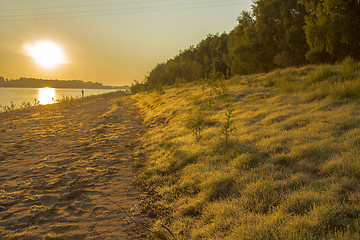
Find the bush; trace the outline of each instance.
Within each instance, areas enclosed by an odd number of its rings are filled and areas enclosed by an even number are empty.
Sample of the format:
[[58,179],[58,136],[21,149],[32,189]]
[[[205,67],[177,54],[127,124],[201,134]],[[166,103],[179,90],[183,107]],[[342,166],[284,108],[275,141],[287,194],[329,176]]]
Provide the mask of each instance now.
[[359,77],[359,73],[360,67],[359,63],[355,62],[352,58],[348,57],[347,56],[340,64],[340,71],[342,78],[346,80],[351,79],[355,79],[353,78]]
[[194,135],[197,142],[199,142],[201,138],[201,134],[203,133],[205,126],[205,122],[206,116],[203,111],[199,110],[192,116],[188,118],[185,125],[188,129],[192,131],[193,135]]
[[356,99],[360,98],[360,79],[355,79],[357,80],[349,80],[342,82],[338,82],[331,86],[329,95],[333,97],[335,99],[341,100],[348,99]]
[[327,80],[332,77],[337,75],[337,74],[332,68],[334,67],[326,66],[322,66],[318,68],[317,68],[308,74],[306,81],[306,85],[310,85]]
[[231,133],[233,133],[236,129],[237,128],[233,126],[232,121],[232,113],[233,111],[231,109],[227,109],[226,114],[226,119],[222,126],[222,127],[220,131],[224,138],[223,139],[225,142],[225,144],[228,144],[228,141]]

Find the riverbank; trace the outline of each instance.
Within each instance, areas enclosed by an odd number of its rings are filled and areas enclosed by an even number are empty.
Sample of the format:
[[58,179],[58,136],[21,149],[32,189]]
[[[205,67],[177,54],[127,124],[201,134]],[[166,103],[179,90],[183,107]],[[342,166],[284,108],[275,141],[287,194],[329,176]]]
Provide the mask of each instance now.
[[132,181],[135,176],[131,155],[132,149],[139,136],[145,132],[141,117],[134,106],[134,102],[124,91],[67,101],[62,103],[28,108],[0,114],[0,183],[2,187],[0,191],[0,239],[143,239],[147,231],[142,224],[146,224],[148,219],[140,213],[140,191],[135,188]]
[[214,240],[265,239],[360,239],[360,150],[360,67],[359,63],[348,61],[337,65],[308,66],[278,70],[269,73],[244,76],[235,76],[230,79],[199,83],[178,83],[174,86],[165,86],[154,91],[134,95],[149,127],[147,133],[142,137],[136,164],[141,170],[137,180],[152,189],[154,199],[151,207],[161,215],[152,226],[152,231],[158,233],[159,239],[210,239]]

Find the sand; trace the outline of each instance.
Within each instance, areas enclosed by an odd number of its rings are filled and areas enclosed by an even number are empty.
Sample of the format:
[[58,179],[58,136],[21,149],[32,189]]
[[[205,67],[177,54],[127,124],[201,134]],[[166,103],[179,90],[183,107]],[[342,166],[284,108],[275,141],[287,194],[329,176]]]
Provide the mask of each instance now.
[[141,191],[134,186],[133,181],[135,175],[131,154],[139,136],[144,133],[145,127],[132,99],[125,93],[115,93],[94,96],[63,103],[43,106],[0,114],[0,239],[145,239],[146,229],[140,224],[149,222],[144,215],[140,213],[140,199]]

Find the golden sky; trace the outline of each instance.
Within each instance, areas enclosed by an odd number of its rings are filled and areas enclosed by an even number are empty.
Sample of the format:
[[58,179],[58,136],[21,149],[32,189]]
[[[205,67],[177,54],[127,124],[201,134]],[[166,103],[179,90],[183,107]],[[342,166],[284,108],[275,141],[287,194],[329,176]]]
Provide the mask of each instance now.
[[[60,1],[40,0],[0,0],[0,76],[10,79],[16,79],[22,77],[30,77],[48,79],[77,79],[85,81],[92,81],[114,86],[130,84],[135,80],[142,81],[147,73],[158,63],[163,62],[175,56],[178,52],[198,43],[209,34],[228,32],[236,26],[238,17],[242,10],[250,10],[251,0],[152,0],[64,0]],[[29,56],[25,46],[33,45],[41,40],[55,43],[61,48],[66,60],[51,68],[46,68],[40,65]]]

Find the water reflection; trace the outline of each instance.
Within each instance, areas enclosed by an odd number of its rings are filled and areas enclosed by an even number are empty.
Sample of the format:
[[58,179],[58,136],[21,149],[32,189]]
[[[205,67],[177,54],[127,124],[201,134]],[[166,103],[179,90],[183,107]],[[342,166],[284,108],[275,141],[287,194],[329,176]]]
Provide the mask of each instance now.
[[42,105],[55,103],[55,88],[39,88],[39,92],[38,97],[39,103]]

